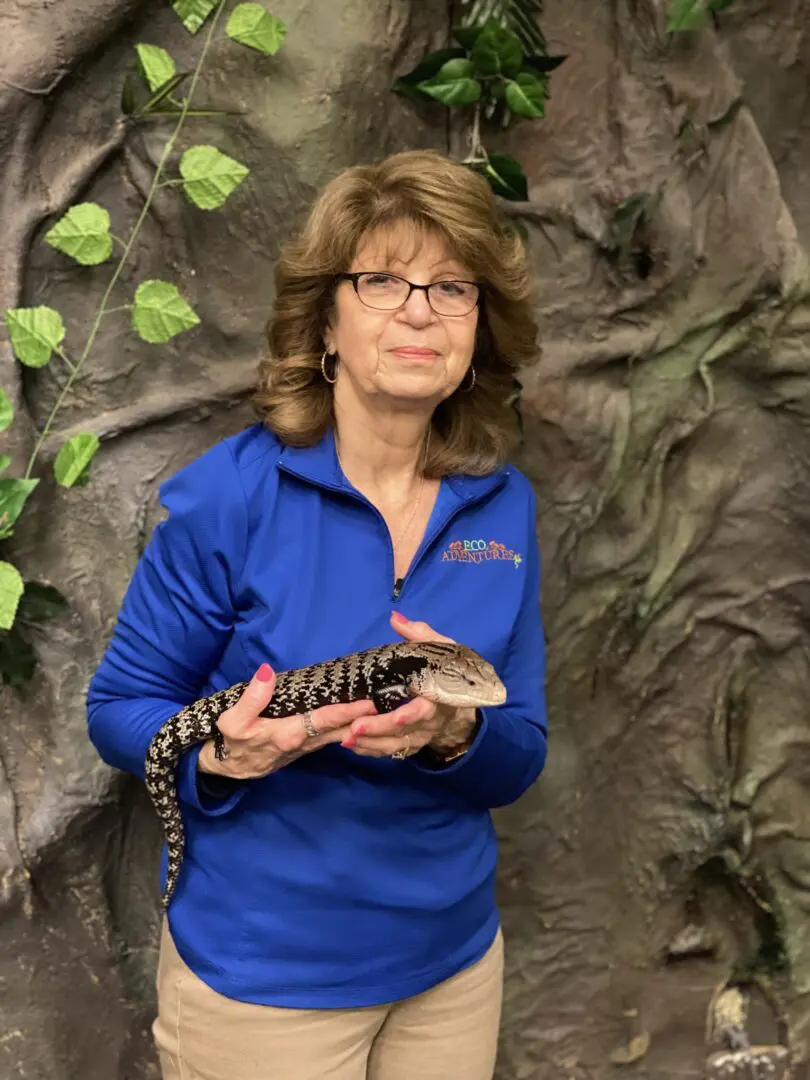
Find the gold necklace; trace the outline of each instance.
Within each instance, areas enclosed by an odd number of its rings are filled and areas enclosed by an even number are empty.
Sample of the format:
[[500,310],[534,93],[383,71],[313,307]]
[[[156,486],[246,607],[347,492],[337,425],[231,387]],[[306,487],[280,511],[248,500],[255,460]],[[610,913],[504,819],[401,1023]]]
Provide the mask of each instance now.
[[392,545],[394,553],[396,553],[399,545],[407,534],[413,522],[420,503],[424,484],[424,471],[422,471],[419,488],[413,510],[406,526],[400,534],[399,538],[395,542],[392,537]]
[[[424,476],[427,457],[427,453],[430,437],[430,428],[428,428],[425,444],[420,480],[420,484],[411,514],[406,526],[401,532],[399,536],[396,540],[392,539],[392,546],[394,554],[397,552],[399,545],[407,534],[412,525],[421,500],[424,484]],[[335,451],[342,473],[346,476],[336,438],[335,443]]]

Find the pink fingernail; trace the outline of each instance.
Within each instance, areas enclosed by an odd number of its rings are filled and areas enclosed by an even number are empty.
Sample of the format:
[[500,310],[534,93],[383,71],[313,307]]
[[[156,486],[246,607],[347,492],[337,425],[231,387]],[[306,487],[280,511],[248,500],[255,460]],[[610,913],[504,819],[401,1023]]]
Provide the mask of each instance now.
[[403,615],[400,613],[392,610],[392,617],[395,622],[403,625],[408,623],[409,620]]
[[353,736],[348,736],[340,745],[347,748],[353,748],[356,744],[356,738]]
[[354,728],[354,735],[355,737],[366,733],[366,728],[362,725],[361,725]]
[[273,674],[273,670],[269,664],[263,663],[257,671],[256,676],[259,681],[266,682],[270,681]]

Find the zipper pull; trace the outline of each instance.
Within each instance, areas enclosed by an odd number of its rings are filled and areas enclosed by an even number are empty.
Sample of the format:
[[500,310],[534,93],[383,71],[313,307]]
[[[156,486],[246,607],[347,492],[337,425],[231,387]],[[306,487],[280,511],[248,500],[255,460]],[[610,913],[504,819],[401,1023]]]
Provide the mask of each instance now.
[[404,583],[402,578],[397,578],[394,584],[394,588],[392,597],[395,601],[399,599],[402,589],[403,583]]

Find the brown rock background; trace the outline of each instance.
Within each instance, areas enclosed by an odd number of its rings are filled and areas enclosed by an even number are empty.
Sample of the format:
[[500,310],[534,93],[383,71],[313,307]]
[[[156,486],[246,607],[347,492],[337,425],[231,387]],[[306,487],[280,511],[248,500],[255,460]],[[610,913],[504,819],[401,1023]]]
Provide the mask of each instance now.
[[[752,1039],[790,1042],[797,1077],[810,1053],[810,697],[809,398],[810,24],[804,0],[738,0],[704,33],[667,37],[663,0],[548,0],[543,22],[551,53],[569,57],[553,75],[548,118],[487,137],[487,146],[516,153],[530,178],[530,203],[520,206],[540,274],[546,357],[524,380],[525,445],[519,460],[539,489],[550,678],[551,752],[544,778],[521,802],[497,815],[503,842],[501,885],[509,960],[499,1080],[670,1080],[704,1076],[706,1015],[716,988],[731,976],[752,989]],[[149,1038],[156,942],[158,829],[140,786],[100,764],[85,735],[84,694],[132,569],[155,520],[158,483],[214,441],[253,419],[245,403],[261,348],[277,247],[322,184],[343,166],[413,145],[466,151],[465,130],[440,107],[418,108],[390,93],[391,81],[445,41],[451,9],[414,0],[276,0],[267,6],[289,26],[282,52],[266,59],[218,36],[194,102],[243,111],[238,117],[190,120],[177,148],[209,140],[254,170],[221,211],[205,214],[169,188],[160,193],[120,285],[121,303],[150,275],[176,281],[203,323],[165,346],[148,346],[131,334],[125,313],[107,318],[91,359],[57,424],[59,431],[94,430],[104,439],[89,487],[66,492],[43,479],[10,549],[28,577],[51,581],[69,596],[72,609],[37,638],[39,674],[27,695],[2,690],[0,790],[0,1077],[57,1080],[145,1080],[156,1076]],[[140,40],[165,46],[186,68],[201,48],[162,0],[7,0],[0,17],[0,308],[48,302],[66,316],[69,343],[85,337],[110,270],[80,268],[42,243],[42,234],[73,201],[92,199],[110,210],[116,235],[128,234],[170,127],[153,122],[122,139],[118,126],[120,85]],[[0,374],[20,416],[1,441],[18,476],[66,376],[58,361],[36,373],[20,368],[2,337]],[[616,209],[635,196],[648,210],[630,237],[617,227]]]

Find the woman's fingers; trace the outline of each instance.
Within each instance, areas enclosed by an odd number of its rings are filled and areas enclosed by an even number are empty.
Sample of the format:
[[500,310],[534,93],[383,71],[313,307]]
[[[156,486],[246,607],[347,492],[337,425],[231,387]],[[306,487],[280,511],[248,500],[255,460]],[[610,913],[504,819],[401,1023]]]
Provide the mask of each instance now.
[[[307,731],[302,713],[280,718],[261,717],[261,713],[272,699],[276,684],[275,675],[269,664],[263,664],[248,683],[238,701],[218,719],[217,726],[223,737],[226,761],[216,769],[233,775],[262,776],[281,761],[288,760],[333,742],[341,742],[350,735],[350,724],[377,711],[370,700],[323,706],[312,711],[312,723],[319,734],[312,736]],[[206,753],[202,763],[207,763],[211,772],[210,753]]]
[[263,663],[249,682],[238,701],[219,718],[217,725],[223,736],[233,740],[248,738],[258,719],[260,713],[269,703],[272,698],[276,682],[275,674],[269,664]]
[[267,721],[268,729],[262,733],[263,740],[274,744],[284,751],[290,751],[310,744],[313,749],[331,742],[338,742],[345,738],[350,725],[377,712],[373,704],[370,700],[361,700],[352,703],[329,705],[312,710],[311,719],[312,725],[319,734],[312,736],[306,731],[303,714],[297,714],[281,719]]
[[340,727],[351,723],[361,717],[376,714],[376,709],[372,701],[368,699],[363,699],[345,704],[326,705],[312,711],[312,722],[317,729],[323,731]]
[[370,738],[366,737],[353,738],[350,749],[359,756],[380,757],[391,757],[396,753],[404,752],[407,757],[416,753],[426,745],[430,736],[422,732],[404,732],[395,736]]
[[378,737],[386,736],[399,737],[399,733],[417,726],[421,728],[423,725],[438,726],[433,724],[437,711],[437,704],[423,697],[416,697],[390,712],[372,716],[363,717],[352,723],[352,733],[358,736],[363,735]]
[[390,621],[395,630],[407,640],[416,642],[425,641],[438,641],[450,643],[455,643],[453,639],[437,632],[425,622],[410,620],[398,612],[392,612]]

